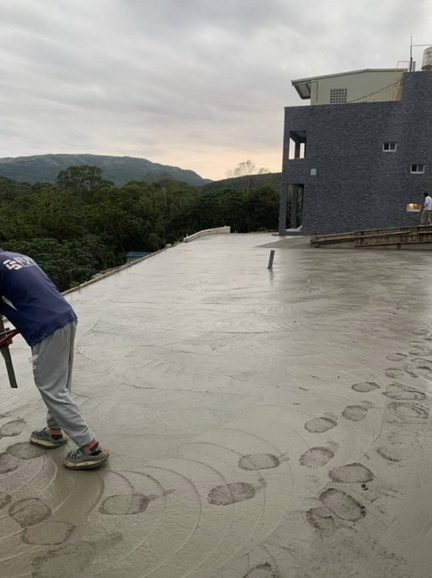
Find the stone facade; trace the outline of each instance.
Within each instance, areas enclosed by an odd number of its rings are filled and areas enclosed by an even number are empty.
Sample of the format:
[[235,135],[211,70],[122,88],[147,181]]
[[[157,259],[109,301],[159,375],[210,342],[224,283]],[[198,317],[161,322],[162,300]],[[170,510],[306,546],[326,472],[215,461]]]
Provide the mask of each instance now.
[[[284,145],[283,156],[280,233],[285,234],[286,228],[300,223],[286,223],[286,199],[289,184],[301,185],[303,191],[302,232],[306,234],[345,232],[355,230],[418,225],[420,213],[407,211],[407,203],[423,203],[424,192],[432,192],[432,71],[406,72],[403,81],[402,97],[401,101],[354,103],[291,107],[285,109]],[[305,135],[306,151],[304,158],[288,159],[291,133]],[[396,143],[396,150],[388,153],[383,150],[383,143]],[[424,165],[424,173],[411,173],[411,165]]]

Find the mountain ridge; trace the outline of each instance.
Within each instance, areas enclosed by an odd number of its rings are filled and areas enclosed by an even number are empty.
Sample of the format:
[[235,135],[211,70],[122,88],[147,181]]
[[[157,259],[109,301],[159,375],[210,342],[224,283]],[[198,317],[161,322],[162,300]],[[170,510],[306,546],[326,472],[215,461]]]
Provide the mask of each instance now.
[[146,159],[128,156],[98,155],[84,153],[78,154],[70,154],[50,154],[0,158],[0,176],[6,177],[19,182],[26,182],[32,184],[39,182],[55,183],[59,172],[72,166],[92,165],[102,169],[102,177],[112,181],[118,186],[134,180],[149,182],[153,182],[165,177],[195,186],[202,186],[212,182],[211,179],[205,179],[193,171],[173,166],[154,163]]

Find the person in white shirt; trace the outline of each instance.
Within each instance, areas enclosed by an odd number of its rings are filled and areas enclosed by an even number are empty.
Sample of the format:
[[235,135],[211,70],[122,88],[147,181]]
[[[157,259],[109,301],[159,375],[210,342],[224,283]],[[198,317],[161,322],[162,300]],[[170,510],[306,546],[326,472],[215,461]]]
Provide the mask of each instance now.
[[432,198],[428,193],[424,193],[424,200],[423,209],[421,214],[420,225],[430,225],[432,224],[430,216],[430,214],[432,210]]

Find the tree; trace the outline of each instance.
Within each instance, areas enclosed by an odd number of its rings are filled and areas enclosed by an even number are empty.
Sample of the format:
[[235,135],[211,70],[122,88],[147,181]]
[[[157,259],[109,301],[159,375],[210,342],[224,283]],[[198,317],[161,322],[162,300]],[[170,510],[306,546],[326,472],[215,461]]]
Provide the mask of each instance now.
[[244,185],[244,189],[247,193],[250,190],[252,181],[252,175],[258,175],[265,174],[270,171],[266,168],[262,167],[258,169],[256,165],[250,160],[246,160],[246,161],[239,163],[236,168],[226,171],[227,176],[234,178],[242,178],[242,182]]
[[248,176],[254,174],[265,174],[270,171],[266,168],[262,167],[258,169],[255,163],[250,160],[246,160],[246,161],[239,163],[236,168],[226,171],[226,175],[229,177],[237,177]]
[[96,190],[106,186],[110,187],[114,184],[112,181],[104,180],[102,177],[102,169],[94,166],[86,165],[82,165],[80,166],[72,166],[59,172],[57,179],[58,186],[62,188],[78,194],[83,198],[89,196],[85,194]]

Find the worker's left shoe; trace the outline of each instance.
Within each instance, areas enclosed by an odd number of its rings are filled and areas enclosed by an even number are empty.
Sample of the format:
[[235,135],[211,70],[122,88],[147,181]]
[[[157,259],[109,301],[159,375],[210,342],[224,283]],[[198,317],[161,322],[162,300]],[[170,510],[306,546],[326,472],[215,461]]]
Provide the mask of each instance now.
[[92,449],[86,449],[82,447],[68,453],[65,458],[63,464],[66,469],[80,470],[93,469],[100,467],[109,457],[109,452],[103,448],[97,443]]

